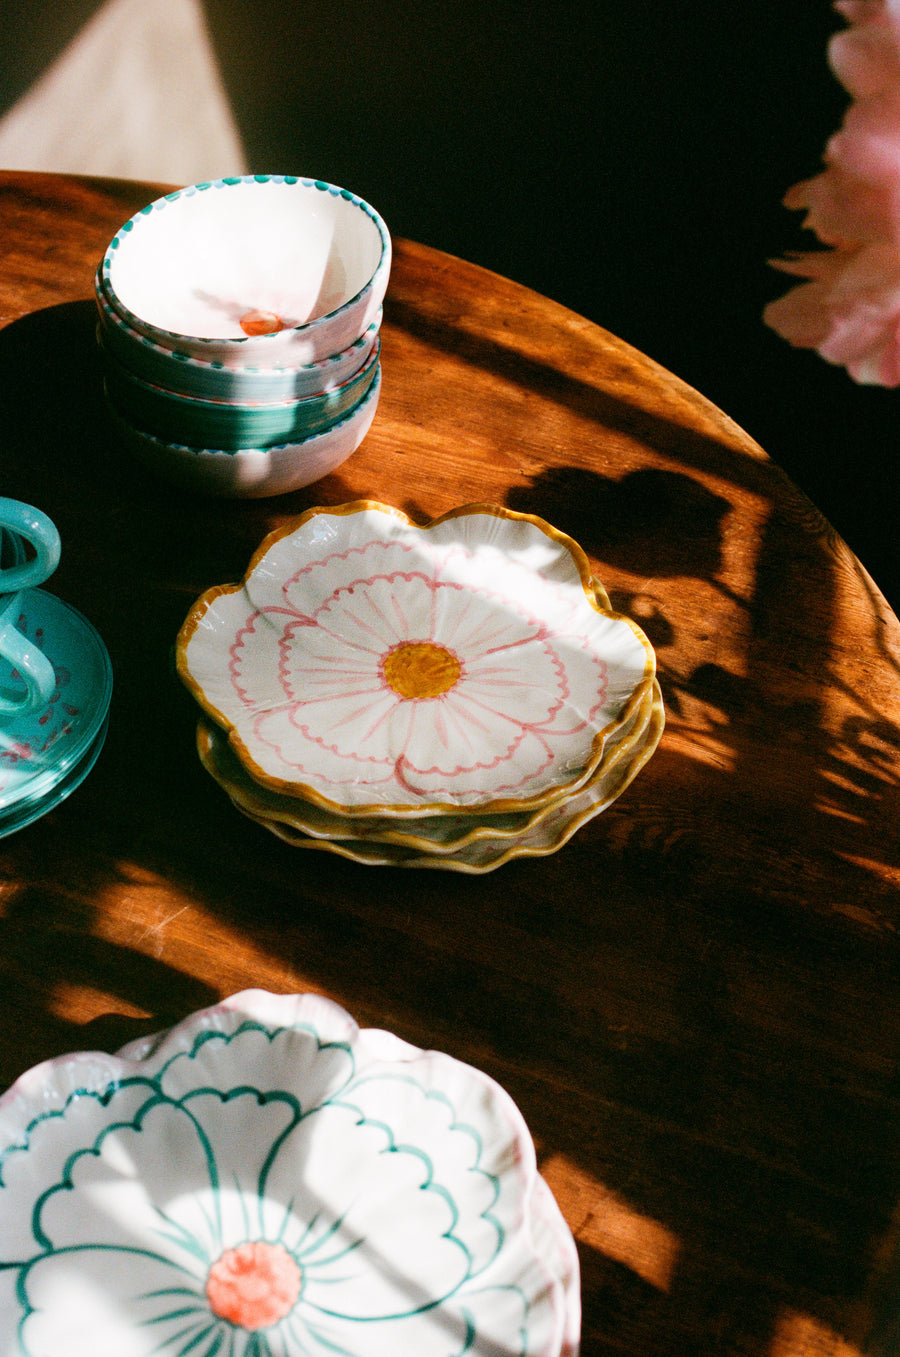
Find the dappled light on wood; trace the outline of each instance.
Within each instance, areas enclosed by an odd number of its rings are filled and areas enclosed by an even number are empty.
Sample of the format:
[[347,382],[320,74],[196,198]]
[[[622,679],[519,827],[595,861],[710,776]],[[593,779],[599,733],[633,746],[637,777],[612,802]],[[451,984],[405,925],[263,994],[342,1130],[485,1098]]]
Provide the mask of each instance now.
[[636,1209],[564,1156],[553,1156],[541,1165],[542,1175],[551,1187],[579,1243],[597,1250],[606,1257],[627,1267],[639,1277],[661,1291],[668,1292],[677,1267],[680,1249],[678,1238],[663,1225]]
[[814,1353],[826,1357],[864,1357],[862,1347],[843,1338],[826,1323],[807,1314],[786,1309],[777,1316],[774,1335],[765,1357],[796,1357],[800,1354]]

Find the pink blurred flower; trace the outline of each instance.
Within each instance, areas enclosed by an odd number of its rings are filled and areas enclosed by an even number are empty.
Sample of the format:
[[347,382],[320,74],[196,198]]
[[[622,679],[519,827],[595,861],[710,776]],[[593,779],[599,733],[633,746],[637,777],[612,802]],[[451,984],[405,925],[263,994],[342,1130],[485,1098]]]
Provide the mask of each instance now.
[[834,7],[850,24],[830,40],[828,51],[830,67],[852,98],[839,131],[826,142],[823,172],[790,188],[784,201],[788,208],[805,211],[804,226],[815,233],[824,248],[773,261],[775,268],[807,280],[765,308],[764,321],[795,346],[815,349],[825,360],[843,366],[860,383],[900,386],[900,0],[838,0]]

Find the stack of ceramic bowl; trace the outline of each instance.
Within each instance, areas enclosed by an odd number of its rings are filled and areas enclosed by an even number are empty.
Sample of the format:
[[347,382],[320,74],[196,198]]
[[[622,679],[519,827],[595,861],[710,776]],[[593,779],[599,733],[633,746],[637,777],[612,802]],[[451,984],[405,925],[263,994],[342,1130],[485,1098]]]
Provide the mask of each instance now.
[[275,495],[309,484],[340,465],[359,446],[374,418],[380,391],[380,326],[391,261],[391,240],[382,218],[356,195],[325,183],[288,176],[251,176],[190,186],[153,202],[125,223],[109,244],[96,274],[95,287],[107,402],[121,442],[147,466],[188,487],[231,496]]
[[541,520],[491,505],[468,505],[421,527],[386,505],[363,501],[332,508],[315,508],[264,539],[241,583],[211,588],[197,601],[180,630],[176,648],[178,672],[201,705],[197,745],[204,765],[241,812],[297,847],[323,849],[361,862],[485,872],[515,857],[551,854],[622,792],[657,747],[664,721],[652,647],[637,625],[614,613],[580,546]]

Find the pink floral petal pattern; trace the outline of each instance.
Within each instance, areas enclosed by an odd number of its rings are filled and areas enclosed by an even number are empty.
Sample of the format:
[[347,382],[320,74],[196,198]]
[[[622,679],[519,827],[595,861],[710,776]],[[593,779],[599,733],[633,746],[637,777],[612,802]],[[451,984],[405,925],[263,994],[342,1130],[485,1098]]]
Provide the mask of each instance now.
[[601,756],[606,738],[625,718],[654,677],[654,653],[639,628],[597,605],[586,559],[578,547],[538,519],[478,505],[421,527],[384,506],[364,502],[335,511],[315,510],[262,545],[242,585],[211,591],[199,601],[180,632],[178,670],[211,716],[231,733],[232,745],[252,775],[266,785],[347,812],[421,813],[537,801],[585,781]]

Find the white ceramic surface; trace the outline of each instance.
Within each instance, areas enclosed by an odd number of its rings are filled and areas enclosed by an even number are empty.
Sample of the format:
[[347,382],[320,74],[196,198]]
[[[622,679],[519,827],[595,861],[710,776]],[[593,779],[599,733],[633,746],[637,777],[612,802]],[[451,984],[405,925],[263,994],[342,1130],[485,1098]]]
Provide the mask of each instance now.
[[251,990],[194,1015],[161,1037],[135,1042],[115,1056],[90,1053],[62,1057],[30,1070],[0,1100],[0,1348],[34,1357],[188,1357],[188,1353],[234,1357],[452,1357],[492,1353],[534,1357],[576,1357],[580,1326],[578,1260],[571,1234],[536,1166],[534,1145],[518,1109],[494,1080],[444,1054],[419,1050],[384,1031],[361,1031],[344,1011],[318,995],[278,996]]
[[136,428],[121,416],[107,398],[109,416],[119,444],[143,466],[178,486],[203,493],[234,498],[252,498],[272,496],[292,491],[317,481],[346,461],[363,441],[375,417],[381,388],[380,365],[365,397],[352,411],[326,430],[299,442],[265,448],[250,448],[231,452],[219,449],[199,448],[168,442]]
[[436,852],[431,845],[410,846],[400,835],[391,836],[329,839],[308,834],[284,820],[252,813],[238,799],[233,802],[247,817],[293,846],[330,852],[363,865],[440,869],[473,875],[488,873],[511,861],[527,857],[544,857],[559,851],[582,826],[606,809],[624,792],[655,751],[663,730],[665,716],[658,687],[648,720],[633,743],[629,741],[620,758],[615,759],[581,789],[552,806],[531,828],[515,836],[470,835],[458,846]]
[[421,528],[396,509],[365,501],[309,511],[262,543],[241,584],[210,589],[198,600],[182,627],[176,648],[179,673],[209,716],[230,733],[231,744],[252,777],[272,790],[298,796],[340,814],[381,815],[485,814],[528,810],[581,787],[599,764],[607,740],[627,720],[637,693],[655,673],[655,656],[645,636],[632,622],[598,607],[586,555],[574,542],[537,518],[486,505],[465,506]]
[[[349,191],[318,181],[280,175],[260,175],[189,186],[152,203],[125,223],[109,244],[98,271],[96,287],[130,327],[163,347],[179,349],[201,359],[268,367],[316,363],[352,345],[373,323],[383,302],[390,271],[392,242],[379,213]],[[269,334],[246,333],[247,317],[270,315],[279,328]]]
[[267,369],[231,363],[204,361],[183,352],[162,347],[131,328],[109,305],[102,293],[97,293],[102,322],[98,326],[98,338],[123,365],[145,380],[186,396],[242,402],[267,401],[301,398],[332,389],[359,370],[368,358],[378,338],[382,317],[381,308],[365,333],[343,352],[331,355],[317,363],[292,367],[284,366]]
[[408,818],[347,816],[332,812],[295,796],[285,796],[257,783],[247,772],[229,744],[226,733],[207,718],[200,718],[197,734],[198,752],[204,767],[223,788],[237,808],[255,820],[285,827],[291,840],[318,839],[328,842],[365,839],[369,845],[382,843],[432,856],[452,855],[482,841],[493,856],[503,844],[513,847],[528,840],[528,836],[548,817],[558,818],[558,809],[568,801],[572,816],[583,805],[602,809],[624,790],[626,776],[644,750],[655,705],[662,706],[656,681],[649,682],[630,718],[607,743],[600,763],[580,793],[523,812],[481,816],[449,814]]

